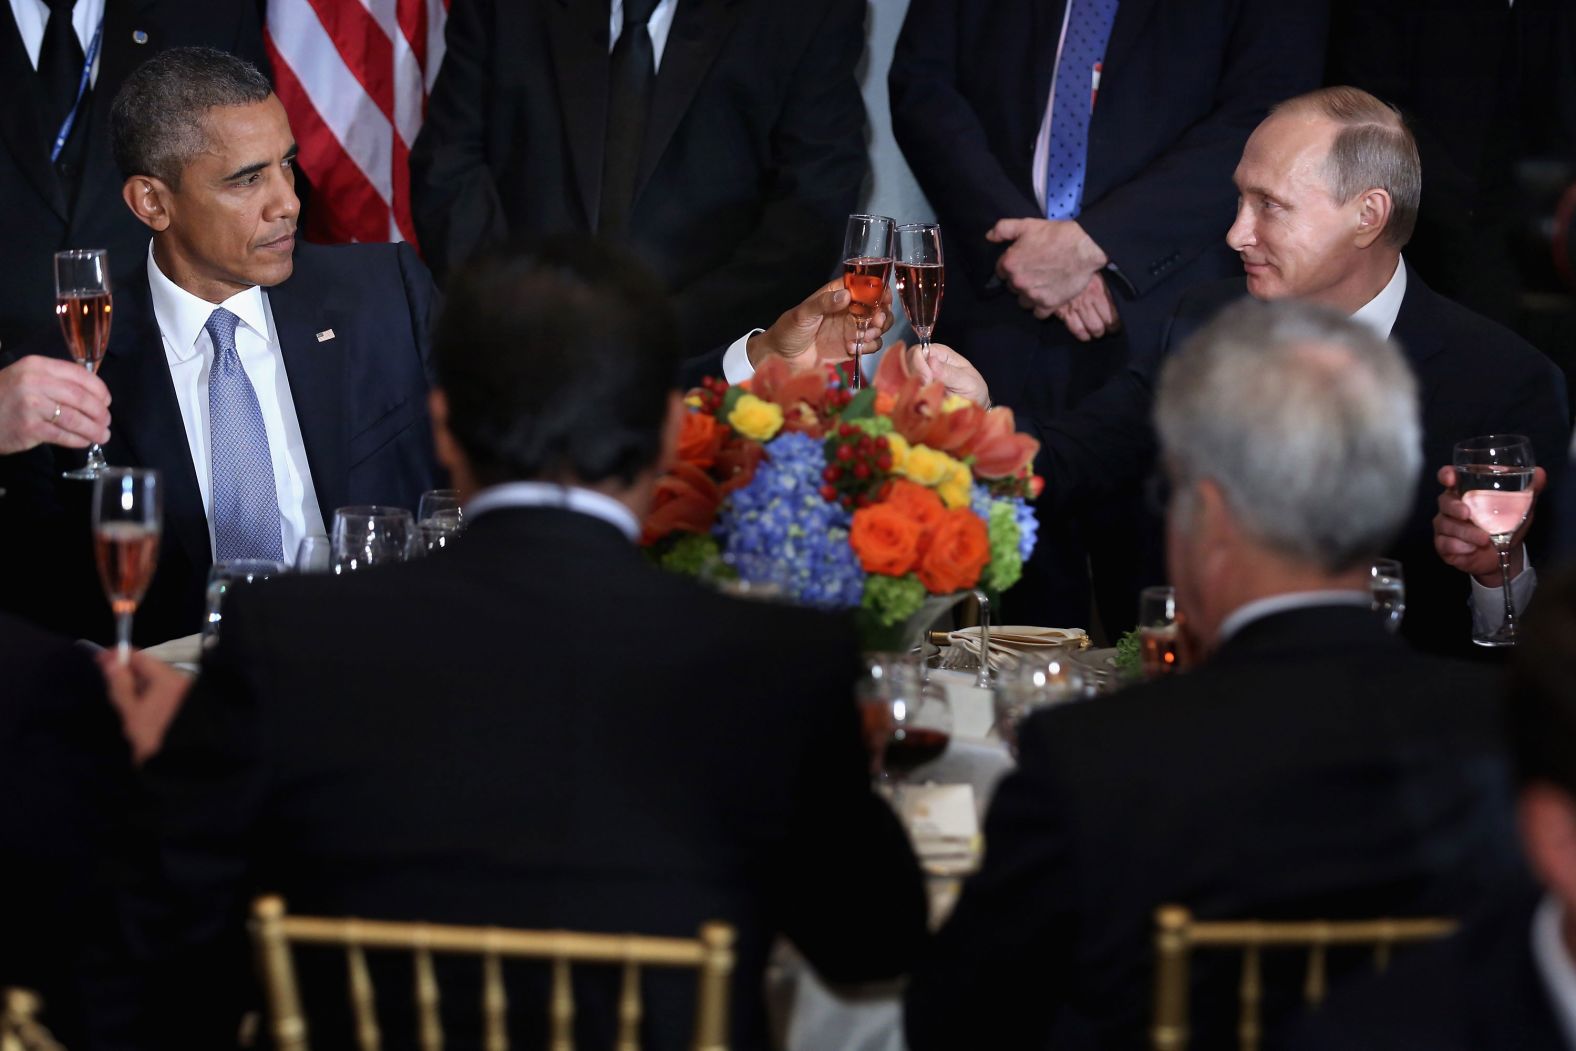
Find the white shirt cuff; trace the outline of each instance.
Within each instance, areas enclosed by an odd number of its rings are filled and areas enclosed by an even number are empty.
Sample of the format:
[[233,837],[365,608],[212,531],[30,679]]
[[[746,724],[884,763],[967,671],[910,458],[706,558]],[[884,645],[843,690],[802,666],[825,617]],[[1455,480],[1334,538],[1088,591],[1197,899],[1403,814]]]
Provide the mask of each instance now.
[[765,331],[764,329],[756,328],[745,334],[728,347],[723,357],[722,368],[724,377],[730,385],[736,385],[751,378],[755,371],[750,361],[747,350],[747,343],[750,338]]
[[[1501,587],[1485,587],[1474,578],[1469,578],[1471,582],[1471,602],[1474,631],[1480,635],[1494,631],[1503,625],[1505,617],[1503,591]],[[1518,616],[1524,612],[1536,588],[1537,576],[1530,560],[1530,554],[1523,549],[1524,568],[1521,573],[1511,580],[1510,587],[1513,608]]]

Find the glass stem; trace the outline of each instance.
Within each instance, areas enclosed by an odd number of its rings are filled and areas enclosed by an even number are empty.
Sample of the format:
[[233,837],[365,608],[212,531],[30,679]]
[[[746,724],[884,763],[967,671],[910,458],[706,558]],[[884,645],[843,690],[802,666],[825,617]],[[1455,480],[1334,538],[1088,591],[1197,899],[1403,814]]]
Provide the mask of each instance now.
[[1496,549],[1502,577],[1502,590],[1504,602],[1505,621],[1502,634],[1514,640],[1516,632],[1515,613],[1511,590],[1511,581],[1509,569],[1509,547],[1504,545],[1497,545]]
[[133,621],[133,612],[125,612],[116,614],[116,631],[117,639],[116,648],[117,660],[123,666],[129,664],[132,645],[131,641]]
[[853,374],[852,383],[853,389],[857,391],[862,389],[862,378],[861,361],[862,347],[868,328],[868,322],[860,318],[857,322],[857,333],[859,341],[859,345],[856,349],[853,360]]

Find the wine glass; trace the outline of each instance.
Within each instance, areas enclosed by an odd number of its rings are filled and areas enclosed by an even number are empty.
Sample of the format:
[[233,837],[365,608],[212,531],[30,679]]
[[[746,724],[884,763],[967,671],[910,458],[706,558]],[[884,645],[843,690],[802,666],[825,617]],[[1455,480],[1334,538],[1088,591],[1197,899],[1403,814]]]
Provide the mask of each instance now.
[[921,350],[928,352],[944,291],[944,271],[940,225],[932,223],[898,225],[895,235],[894,273],[897,289],[910,324],[919,337]]
[[1530,440],[1520,435],[1488,435],[1456,443],[1453,458],[1457,494],[1466,506],[1473,525],[1488,533],[1497,553],[1501,573],[1505,612],[1504,624],[1483,634],[1473,633],[1473,643],[1488,647],[1516,645],[1516,619],[1510,584],[1509,553],[1516,534],[1531,512],[1534,500],[1533,483],[1535,463]]
[[206,610],[201,633],[204,647],[211,645],[217,640],[222,622],[222,608],[226,596],[234,586],[279,576],[287,572],[289,567],[282,561],[255,559],[234,559],[215,562],[208,573],[205,597]]
[[429,554],[450,547],[463,531],[462,511],[457,506],[452,509],[439,510],[424,518],[419,519],[416,526],[422,552]]
[[1386,630],[1393,634],[1399,630],[1405,612],[1405,590],[1402,564],[1398,560],[1381,558],[1373,561],[1370,566],[1370,584],[1373,610],[1380,614]]
[[[95,374],[106,351],[110,335],[112,315],[112,298],[107,249],[73,249],[55,253],[56,312],[66,344],[73,359]],[[108,467],[101,446],[95,442],[89,449],[84,466],[64,473],[64,477],[74,479],[94,479]]]
[[[871,319],[881,303],[892,261],[891,243],[894,222],[890,217],[856,214],[848,217],[844,254],[844,284],[851,296],[850,312],[856,320],[858,337],[862,349]],[[854,360],[853,386],[857,391],[862,385],[860,353],[856,352]]]
[[890,791],[918,769],[940,757],[950,742],[953,716],[945,691],[939,685],[923,682],[918,662],[908,653],[883,653],[871,655],[860,691],[860,710],[866,741],[871,750],[873,770],[880,785]]
[[337,574],[358,571],[372,566],[407,561],[418,543],[413,517],[410,512],[402,508],[368,505],[340,508],[335,511],[332,529],[332,547],[333,571]]
[[296,572],[306,574],[327,573],[333,568],[332,544],[328,536],[321,534],[308,534],[301,539],[296,552],[294,566]]
[[[442,513],[452,513],[452,522],[463,528],[464,520],[459,491],[455,489],[436,489],[421,493],[416,518],[418,525],[427,523]],[[451,520],[445,519],[446,524]]]
[[1034,711],[1051,704],[1084,696],[1085,682],[1082,672],[1069,661],[1058,658],[1040,659],[1025,657],[1019,660],[1015,667],[999,674],[993,689],[993,708],[996,719],[995,730],[1012,754],[1017,756],[1017,729],[1022,720]]
[[1143,674],[1146,679],[1153,679],[1173,674],[1180,669],[1176,599],[1174,588],[1167,586],[1150,586],[1141,590],[1138,623],[1140,650]]
[[152,469],[104,468],[95,476],[92,519],[96,560],[102,585],[116,619],[117,655],[122,664],[129,662],[133,617],[156,569],[162,522],[162,497],[159,473]]

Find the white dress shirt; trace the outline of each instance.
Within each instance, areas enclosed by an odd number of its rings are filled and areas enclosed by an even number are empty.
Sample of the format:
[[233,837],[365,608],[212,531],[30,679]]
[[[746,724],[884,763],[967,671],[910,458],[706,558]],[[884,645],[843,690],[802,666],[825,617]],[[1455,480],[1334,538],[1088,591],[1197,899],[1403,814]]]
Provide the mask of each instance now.
[[[646,24],[653,51],[653,70],[659,70],[668,35],[679,0],[659,0]],[[624,19],[623,14],[623,0],[612,0],[610,15],[610,29],[609,54],[622,33]]]
[[1547,894],[1535,912],[1531,934],[1533,958],[1567,1047],[1576,1048],[1576,968],[1565,945],[1561,932],[1563,910],[1558,900]]
[[1362,591],[1338,589],[1290,592],[1248,602],[1230,613],[1220,624],[1217,644],[1224,643],[1251,623],[1272,615],[1298,609],[1320,606],[1351,606],[1369,609],[1372,604],[1372,594]]
[[[44,0],[10,0],[10,6],[26,52],[35,70],[38,66],[44,36],[50,10]],[[72,23],[81,46],[85,54],[104,14],[106,0],[76,0],[72,15]],[[96,58],[90,76],[90,83],[96,84],[103,46],[102,41],[100,56]]]
[[520,481],[492,486],[481,491],[465,504],[464,510],[467,521],[498,509],[530,507],[555,507],[598,518],[614,526],[634,543],[640,535],[640,523],[628,507],[608,495],[584,488],[540,482]]
[[[325,532],[302,436],[267,294],[255,285],[219,304],[241,318],[235,334],[237,354],[255,391],[268,437],[280,514],[282,550],[285,561],[292,562],[302,537]],[[154,314],[158,325],[208,523],[211,555],[213,548],[211,457],[208,382],[214,358],[214,345],[204,326],[216,306],[191,294],[170,280],[157,265],[150,242],[147,268]]]
[[[1384,339],[1390,337],[1407,289],[1407,267],[1401,257],[1390,280],[1376,296],[1351,316],[1352,320],[1364,325]],[[1486,588],[1470,577],[1471,583],[1471,604],[1474,633],[1486,634],[1495,630],[1504,623],[1504,606],[1502,588]],[[1512,602],[1517,613],[1524,611],[1535,590],[1537,578],[1530,561],[1530,556],[1522,550],[1524,570],[1511,581]]]

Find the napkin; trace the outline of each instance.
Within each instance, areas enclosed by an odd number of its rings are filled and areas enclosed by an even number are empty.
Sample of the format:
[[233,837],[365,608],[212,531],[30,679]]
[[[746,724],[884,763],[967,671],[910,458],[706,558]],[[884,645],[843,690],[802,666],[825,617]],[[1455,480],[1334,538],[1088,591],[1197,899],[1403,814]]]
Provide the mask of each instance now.
[[[1014,669],[1023,657],[1043,657],[1050,659],[1054,650],[1062,648],[1086,649],[1091,643],[1084,629],[1066,629],[1032,626],[1003,625],[989,629],[989,665],[994,670]],[[948,632],[948,646],[944,649],[940,663],[942,668],[975,668],[979,667],[980,630],[977,626]]]
[[143,651],[147,655],[173,665],[183,670],[196,671],[200,664],[203,646],[203,640],[201,634],[193,634],[149,647]]

